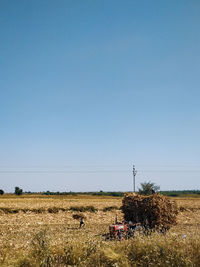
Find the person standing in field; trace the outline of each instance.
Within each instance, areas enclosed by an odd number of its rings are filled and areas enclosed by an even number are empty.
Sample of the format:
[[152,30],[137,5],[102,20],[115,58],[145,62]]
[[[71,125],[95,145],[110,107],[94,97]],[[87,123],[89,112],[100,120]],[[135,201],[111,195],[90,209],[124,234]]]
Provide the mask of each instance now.
[[83,215],[80,219],[80,228],[85,226],[84,219]]
[[152,194],[155,194],[156,193],[154,189],[152,189]]

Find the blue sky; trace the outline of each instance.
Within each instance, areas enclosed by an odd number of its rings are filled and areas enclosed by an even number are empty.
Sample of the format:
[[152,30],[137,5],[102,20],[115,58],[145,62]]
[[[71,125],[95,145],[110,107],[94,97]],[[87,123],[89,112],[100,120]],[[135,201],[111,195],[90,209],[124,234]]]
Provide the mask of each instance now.
[[160,185],[162,189],[200,189],[200,141],[200,109],[199,105],[200,91],[200,2],[196,0],[164,1],[133,0],[85,1],[64,0],[54,1],[49,0],[13,1],[1,0],[0,5],[0,174],[1,187],[7,191],[13,191],[14,186],[20,186],[28,191],[58,190],[63,191],[122,190],[127,191],[132,189],[132,164],[137,165],[137,188],[141,182],[150,180]]

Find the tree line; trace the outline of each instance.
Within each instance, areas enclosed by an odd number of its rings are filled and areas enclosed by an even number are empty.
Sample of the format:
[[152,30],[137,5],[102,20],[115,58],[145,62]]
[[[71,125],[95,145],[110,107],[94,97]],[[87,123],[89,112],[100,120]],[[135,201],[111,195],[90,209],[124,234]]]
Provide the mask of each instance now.
[[[17,195],[22,195],[23,193],[23,189],[22,189],[19,187],[15,187],[14,193]],[[3,195],[5,193],[3,189],[0,189],[0,195]]]
[[[160,191],[160,187],[154,183],[153,184],[151,181],[147,182],[141,183],[137,193],[141,194],[142,195],[148,195],[156,193],[159,193],[163,195],[174,197],[184,196],[191,195],[200,195],[200,190],[178,190]],[[121,191],[115,192],[117,191],[110,192],[101,190],[97,192],[71,192],[73,191],[67,192],[62,192],[56,191],[58,192],[53,192],[48,190],[44,192],[35,192],[27,191],[29,192],[24,192],[22,188],[16,186],[14,190],[14,194],[19,196],[23,194],[34,194],[53,195],[76,195],[81,194],[97,196],[105,196],[122,197],[125,193]],[[0,189],[0,195],[2,195],[5,193],[3,189]]]

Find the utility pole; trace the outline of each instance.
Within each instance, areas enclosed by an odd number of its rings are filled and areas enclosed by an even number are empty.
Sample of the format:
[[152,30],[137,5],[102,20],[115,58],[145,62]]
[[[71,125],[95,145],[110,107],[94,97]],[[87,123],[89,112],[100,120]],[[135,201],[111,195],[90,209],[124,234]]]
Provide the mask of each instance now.
[[137,172],[136,168],[135,170],[135,165],[133,165],[133,192],[136,192],[135,183],[135,179]]

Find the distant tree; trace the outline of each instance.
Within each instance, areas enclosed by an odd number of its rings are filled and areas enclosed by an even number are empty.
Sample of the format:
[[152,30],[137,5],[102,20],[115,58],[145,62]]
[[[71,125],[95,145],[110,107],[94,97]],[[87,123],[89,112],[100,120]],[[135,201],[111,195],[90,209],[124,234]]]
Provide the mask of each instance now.
[[18,187],[15,187],[15,194],[18,195],[22,195],[23,191],[23,190]]
[[4,193],[4,192],[1,188],[0,190],[0,195],[3,195]]
[[156,193],[158,190],[159,192],[160,186],[155,185],[155,183],[153,183],[150,181],[148,182],[141,183],[141,188],[139,190],[139,194],[144,195],[148,195]]

